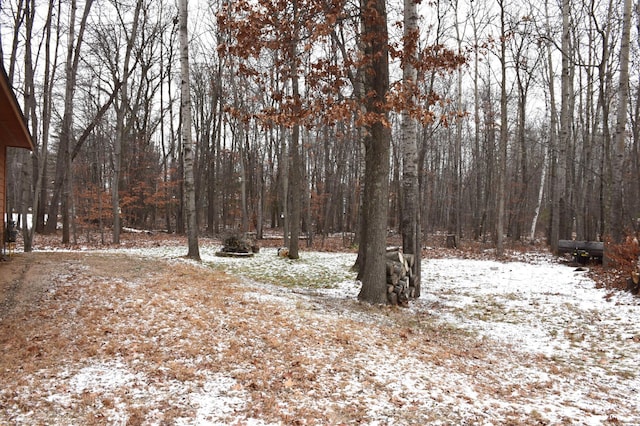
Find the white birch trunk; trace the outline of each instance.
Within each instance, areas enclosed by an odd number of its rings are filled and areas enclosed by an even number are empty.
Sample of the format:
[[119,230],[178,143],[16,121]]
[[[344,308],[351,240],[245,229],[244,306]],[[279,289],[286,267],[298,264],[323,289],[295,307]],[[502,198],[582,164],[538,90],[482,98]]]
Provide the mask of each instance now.
[[198,240],[198,236],[195,194],[194,165],[194,146],[192,138],[191,129],[190,75],[189,64],[188,35],[187,27],[188,17],[188,0],[180,0],[178,5],[179,7],[179,29],[180,51],[181,79],[181,126],[182,134],[184,170],[185,205],[188,242],[188,252],[187,257],[193,259],[200,260]]
[[534,242],[535,238],[535,232],[543,199],[545,181],[547,172],[548,156],[548,150],[545,150],[545,156],[543,162],[540,181],[540,185],[537,202],[532,221],[530,233],[530,241]]
[[[402,220],[403,252],[407,254],[415,255],[417,259],[421,259],[421,235],[419,221],[420,204],[419,199],[417,130],[417,122],[407,110],[415,103],[415,96],[411,96],[408,107],[402,114],[402,147],[403,163],[402,186],[402,205],[403,209]],[[417,82],[417,71],[412,61],[416,59],[417,53],[418,27],[418,19],[417,6],[415,0],[404,0],[404,45],[406,58],[403,69],[403,81],[405,93],[415,93],[415,86]],[[420,262],[416,261],[413,265],[410,283],[410,295],[414,297],[420,297]]]

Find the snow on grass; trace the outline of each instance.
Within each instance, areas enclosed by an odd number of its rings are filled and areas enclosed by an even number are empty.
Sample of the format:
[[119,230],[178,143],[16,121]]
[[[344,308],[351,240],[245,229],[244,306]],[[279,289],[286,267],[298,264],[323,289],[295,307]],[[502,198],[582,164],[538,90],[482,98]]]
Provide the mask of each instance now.
[[[513,350],[537,354],[574,370],[580,375],[580,383],[572,383],[575,396],[565,395],[565,403],[543,407],[543,412],[556,411],[574,405],[584,412],[605,413],[624,409],[606,401],[615,395],[623,402],[626,394],[631,406],[637,407],[640,402],[640,380],[637,369],[640,364],[640,300],[626,293],[597,289],[592,281],[582,272],[570,267],[543,260],[537,263],[499,262],[453,259],[439,259],[424,261],[423,298],[413,304],[413,309],[435,310],[442,320],[475,332],[479,337],[492,339],[511,345]],[[607,419],[606,415],[600,414],[582,419],[589,424],[599,424]],[[640,418],[635,408],[628,411],[630,423],[637,423]],[[568,412],[569,417],[579,415],[574,408]]]
[[285,287],[300,287],[314,289],[334,289],[346,281],[354,281],[355,275],[350,269],[355,261],[355,255],[317,252],[302,252],[300,258],[294,260],[277,256],[277,250],[269,248],[263,249],[250,258],[217,257],[213,251],[205,248],[201,253],[202,260],[207,265],[234,274],[239,274],[257,281]]
[[[153,402],[155,407],[147,412],[147,424],[161,424],[164,399],[180,409],[173,419],[180,425],[213,425],[235,423],[253,425],[304,423],[340,424],[356,422],[372,425],[395,424],[585,424],[640,424],[640,379],[637,372],[640,361],[640,300],[627,294],[599,289],[584,273],[540,255],[526,256],[527,262],[502,262],[462,259],[431,259],[423,261],[422,297],[405,309],[369,307],[356,301],[360,286],[351,270],[355,254],[302,252],[299,261],[278,258],[275,249],[265,249],[251,258],[216,258],[215,247],[202,247],[202,269],[226,272],[237,279],[230,295],[217,288],[189,289],[190,273],[179,270],[174,282],[137,282],[134,287],[118,279],[108,282],[108,293],[125,295],[120,306],[105,302],[115,314],[128,318],[122,328],[137,326],[145,332],[132,336],[127,343],[128,361],[95,358],[74,373],[63,372],[53,376],[49,403],[67,408],[78,394],[110,395],[109,417],[115,421],[132,418],[131,408],[125,413],[118,404],[128,397],[138,403]],[[176,266],[185,263],[182,246],[123,250],[133,256],[167,259]],[[136,367],[155,363],[135,351],[146,346],[155,348],[154,355],[165,360],[157,370],[158,377],[137,371]],[[80,268],[64,280],[84,272]],[[110,343],[118,355],[121,346]],[[210,369],[222,362],[225,368]]]
[[[554,382],[547,372],[521,365],[513,365],[506,379],[514,383],[538,383],[551,385],[558,396],[552,399],[546,393],[540,398],[530,398],[529,414],[559,422],[567,418],[580,417],[585,424],[598,424],[610,418],[640,423],[640,415],[635,407],[640,400],[640,379],[636,370],[640,362],[640,304],[638,299],[624,293],[597,289],[585,273],[555,262],[547,256],[529,255],[526,262],[499,262],[483,260],[453,259],[424,260],[423,268],[422,297],[411,304],[410,313],[429,312],[445,328],[451,326],[468,330],[480,340],[496,341],[507,346],[510,351],[538,356],[569,371],[576,377],[566,382]],[[288,288],[312,289],[307,295],[321,295],[353,300],[360,289],[350,268],[356,258],[353,254],[303,252],[299,260],[278,259],[275,250],[264,250],[251,259],[217,258],[210,249],[202,251],[203,262],[208,266],[250,279],[254,283],[265,283]],[[442,399],[441,404],[461,406],[461,401],[472,401],[465,410],[483,418],[482,412],[494,406],[506,406],[502,398],[491,399],[481,404],[472,388],[463,386],[467,376],[454,379],[455,371],[440,371],[450,383],[460,383],[450,403],[437,385],[433,392],[433,383],[420,384],[420,377],[408,377],[402,374],[384,377],[392,393],[411,399],[424,400],[423,393],[436,392],[427,399]],[[272,288],[268,292],[246,293],[245,298],[284,304],[293,297],[301,298],[301,294]],[[390,357],[387,353],[380,358],[367,353],[364,371],[368,374],[380,370]],[[385,422],[383,412],[391,410],[387,403],[377,401],[366,408],[373,422]],[[368,395],[359,377],[345,389],[347,399],[354,393]],[[629,407],[618,407],[619,402],[631,398]],[[413,361],[406,366],[406,372],[417,365]],[[324,317],[325,313],[315,312],[313,318]],[[375,400],[375,393],[371,391],[370,400]],[[496,416],[498,423],[506,417]],[[425,371],[434,367],[424,365]],[[617,403],[607,402],[613,398]]]
[[[640,422],[640,415],[636,408],[639,402],[640,383],[637,368],[640,363],[640,304],[638,299],[624,293],[597,289],[585,273],[554,262],[548,256],[530,255],[527,262],[499,262],[482,260],[452,259],[425,260],[423,266],[422,298],[412,303],[411,313],[427,312],[436,316],[441,324],[467,329],[480,339],[488,339],[506,345],[513,351],[539,356],[569,370],[579,378],[554,383],[547,372],[521,365],[513,365],[507,380],[517,383],[538,383],[555,387],[557,399],[545,394],[540,398],[530,398],[530,415],[561,422],[568,418],[581,418],[585,424],[599,424],[610,419]],[[203,258],[207,265],[250,278],[254,281],[292,287],[313,288],[316,294],[354,299],[359,289],[350,268],[356,258],[354,254],[303,253],[300,260],[293,261],[277,258],[274,250],[265,250],[251,259],[215,258],[205,251]],[[455,372],[441,371],[449,383],[460,383],[453,402],[460,409],[461,401],[474,401],[464,409],[483,419],[482,413],[494,406],[505,406],[501,397],[481,404],[474,390],[464,385],[466,376],[454,380]],[[420,379],[400,375],[383,378],[395,394],[411,399],[424,399],[423,393],[432,388],[433,383],[420,385]],[[385,421],[383,412],[391,410],[387,403],[376,401],[366,407],[370,417],[375,421]],[[379,371],[389,360],[388,353],[380,359],[367,353],[365,371]],[[347,388],[347,397],[352,393],[367,394],[359,379]],[[267,296],[272,303],[291,295]],[[430,398],[442,399],[447,406],[446,397],[437,391]],[[406,372],[415,369],[417,362],[413,361],[406,366]],[[624,399],[630,399],[628,408],[619,406]],[[504,417],[497,416],[493,420],[502,421]]]
[[628,351],[640,334],[640,300],[627,293],[596,289],[593,281],[582,272],[568,266],[551,263],[530,264],[513,262],[509,263],[453,259],[426,260],[423,269],[426,273],[423,279],[424,297],[415,303],[416,308],[434,309],[441,313],[446,320],[475,331],[480,335],[508,342],[518,349],[553,357],[578,357],[582,350],[596,350],[612,361],[623,356],[640,363],[640,352]]
[[198,392],[195,392],[189,395],[190,404],[196,407],[196,413],[194,418],[188,418],[178,419],[176,425],[190,425],[195,424],[205,426],[217,425],[221,424],[219,419],[223,419],[235,412],[245,409],[247,396],[246,393],[238,389],[237,382],[221,373],[215,373],[208,376],[205,382]]
[[[355,274],[350,270],[356,259],[356,254],[346,253],[301,252],[300,259],[291,259],[278,257],[276,248],[265,248],[251,257],[219,257],[214,254],[221,248],[217,246],[205,246],[200,248],[200,253],[203,264],[230,274],[237,274],[254,280],[258,282],[272,284],[284,287],[296,287],[312,289],[333,289],[346,287],[351,288],[350,294],[354,293],[353,288],[358,289],[355,283]],[[185,255],[185,247],[172,247],[128,248],[127,252],[148,257],[160,257],[179,258]]]

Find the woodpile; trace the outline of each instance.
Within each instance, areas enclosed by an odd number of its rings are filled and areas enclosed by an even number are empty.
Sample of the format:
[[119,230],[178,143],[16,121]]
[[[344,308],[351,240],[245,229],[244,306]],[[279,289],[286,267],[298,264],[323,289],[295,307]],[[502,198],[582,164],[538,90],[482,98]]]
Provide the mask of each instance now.
[[216,252],[216,256],[225,257],[248,257],[252,256],[260,250],[255,239],[251,235],[238,233],[234,232],[229,234],[222,239],[223,246],[220,251]]
[[407,306],[409,298],[413,297],[415,286],[412,278],[415,256],[408,254],[404,254],[398,249],[392,249],[386,253],[386,268],[387,290],[387,297],[390,304],[393,305]]

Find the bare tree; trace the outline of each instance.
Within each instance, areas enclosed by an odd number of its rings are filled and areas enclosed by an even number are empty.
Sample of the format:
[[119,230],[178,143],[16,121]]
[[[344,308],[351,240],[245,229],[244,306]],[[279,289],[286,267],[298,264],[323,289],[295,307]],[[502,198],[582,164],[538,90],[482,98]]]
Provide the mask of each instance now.
[[[112,228],[112,241],[115,245],[120,243],[121,222],[120,209],[120,184],[123,142],[126,136],[125,121],[125,116],[129,107],[128,91],[129,87],[128,81],[132,71],[130,63],[132,58],[132,54],[136,40],[140,15],[143,5],[143,0],[137,0],[136,3],[130,33],[125,32],[126,42],[126,48],[122,68],[119,95],[119,99],[116,105],[116,123],[113,158],[114,170],[111,184],[112,198],[113,230]],[[125,26],[120,8],[116,8],[120,20]]]
[[630,44],[631,22],[631,17],[632,11],[631,0],[624,0],[622,30],[620,53],[620,69],[618,89],[618,95],[617,118],[615,132],[615,141],[612,158],[613,182],[612,188],[611,231],[613,241],[621,243],[625,236],[624,206],[623,202],[624,198],[624,187],[623,176],[625,153],[626,137],[626,125],[628,118],[629,82]]
[[567,184],[567,165],[571,133],[570,111],[572,87],[571,76],[571,60],[572,56],[571,43],[571,1],[563,0],[562,5],[562,28],[561,51],[562,59],[561,82],[561,105],[559,125],[560,131],[556,152],[552,168],[552,185],[551,190],[553,199],[552,208],[550,243],[553,251],[557,252],[558,239],[569,237],[567,230],[569,225],[567,221],[568,213]]
[[[32,56],[33,33],[36,8],[34,0],[28,0],[25,4],[25,38],[24,71],[24,110],[27,126],[30,126],[30,131],[34,145],[34,151],[32,155],[32,168],[28,167],[28,156],[21,152],[23,166],[22,170],[23,176],[20,183],[22,186],[22,204],[20,208],[22,215],[21,219],[24,238],[24,251],[28,252],[32,251],[33,232],[29,229],[28,212],[28,205],[32,196],[38,195],[38,191],[32,191],[32,182],[38,179],[39,173],[39,168],[38,159],[39,155],[38,132],[38,120],[36,104],[35,68]],[[37,202],[34,198],[33,202],[34,214],[37,210]]]
[[191,117],[189,54],[189,45],[187,25],[188,23],[188,0],[179,0],[179,26],[181,77],[181,120],[182,144],[184,163],[185,200],[187,221],[188,249],[187,257],[196,260],[200,260],[199,246],[198,241],[198,226],[196,214],[196,210],[194,174],[194,149],[191,131],[192,122]]
[[500,11],[500,23],[501,27],[500,46],[501,83],[500,108],[500,133],[498,157],[497,219],[496,228],[496,253],[498,257],[503,256],[504,252],[505,214],[507,167],[508,126],[507,96],[506,41],[507,36],[505,4],[503,0],[498,0]]
[[[34,233],[42,230],[44,223],[44,208],[46,201],[46,180],[49,149],[50,128],[52,119],[53,89],[57,65],[57,53],[60,43],[57,35],[60,29],[60,13],[61,1],[56,2],[50,1],[45,23],[44,48],[45,53],[43,82],[41,102],[41,119],[40,152],[36,155],[37,167],[37,175],[35,183],[33,199],[33,224],[30,232],[25,234],[25,250],[32,247]],[[54,44],[53,53],[51,49],[52,40]],[[57,16],[55,23],[53,15]],[[53,34],[54,23],[56,31]]]
[[385,101],[389,86],[388,38],[386,4],[384,0],[368,0],[361,3],[362,29],[365,61],[364,70],[364,85],[366,116],[366,134],[364,138],[365,154],[365,182],[362,215],[362,244],[364,248],[364,256],[360,264],[362,287],[357,298],[370,303],[387,303],[385,265],[384,258],[386,247],[387,221],[388,216],[390,133],[387,108]]
[[72,161],[71,156],[73,133],[73,121],[74,99],[76,88],[76,80],[86,26],[90,11],[94,0],[86,0],[76,38],[76,11],[77,7],[76,0],[71,0],[69,7],[69,30],[67,36],[67,51],[65,67],[65,78],[64,110],[62,118],[56,162],[55,183],[53,194],[49,210],[47,225],[47,231],[52,232],[56,229],[59,207],[58,203],[61,201],[63,227],[62,243],[70,243],[70,218],[72,181],[71,170]]
[[402,195],[403,206],[402,211],[402,222],[403,252],[414,256],[413,269],[409,282],[414,297],[420,297],[421,245],[420,204],[420,197],[418,173],[418,145],[417,141],[418,135],[417,121],[409,111],[416,101],[415,96],[409,95],[416,92],[418,74],[414,62],[417,58],[419,34],[417,6],[415,0],[404,0],[404,34],[403,89],[411,99],[408,100],[406,109],[402,112],[402,152],[403,156]]

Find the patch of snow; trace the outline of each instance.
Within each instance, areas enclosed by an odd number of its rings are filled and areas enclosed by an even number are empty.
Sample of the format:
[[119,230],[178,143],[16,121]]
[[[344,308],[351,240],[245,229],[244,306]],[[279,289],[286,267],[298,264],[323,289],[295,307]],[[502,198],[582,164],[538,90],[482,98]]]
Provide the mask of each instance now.
[[209,376],[200,390],[189,395],[188,397],[192,405],[196,407],[196,414],[194,418],[188,419],[178,419],[176,425],[198,425],[209,426],[226,424],[225,419],[237,412],[245,408],[246,395],[241,391],[234,389],[237,385],[236,380],[219,373]]
[[70,383],[72,390],[76,393],[81,393],[85,391],[106,390],[110,390],[126,386],[130,386],[141,380],[145,380],[140,375],[130,372],[127,366],[117,360],[111,363],[101,363],[90,365],[84,368],[71,378]]

